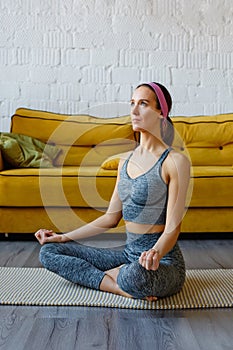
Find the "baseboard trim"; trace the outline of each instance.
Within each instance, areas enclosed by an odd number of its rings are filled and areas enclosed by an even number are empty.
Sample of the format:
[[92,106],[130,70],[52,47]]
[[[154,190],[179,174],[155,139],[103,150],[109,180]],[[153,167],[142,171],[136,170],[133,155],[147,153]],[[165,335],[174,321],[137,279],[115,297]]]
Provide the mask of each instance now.
[[[179,240],[217,240],[222,239],[226,240],[229,239],[233,240],[233,232],[206,232],[190,233],[182,232],[179,237]],[[0,233],[0,241],[36,241],[36,239],[33,233],[23,233],[25,234],[19,233],[7,233],[9,234]],[[105,241],[111,239],[115,241],[121,241],[126,239],[126,234],[124,233],[105,233],[100,235],[91,237],[86,240]]]

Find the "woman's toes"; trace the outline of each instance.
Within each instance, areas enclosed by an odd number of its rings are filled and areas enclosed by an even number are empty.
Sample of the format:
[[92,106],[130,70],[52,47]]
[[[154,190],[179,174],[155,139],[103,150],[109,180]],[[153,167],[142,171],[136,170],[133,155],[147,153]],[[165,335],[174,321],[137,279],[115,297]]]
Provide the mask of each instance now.
[[147,301],[156,301],[158,298],[154,296],[149,296],[145,298]]

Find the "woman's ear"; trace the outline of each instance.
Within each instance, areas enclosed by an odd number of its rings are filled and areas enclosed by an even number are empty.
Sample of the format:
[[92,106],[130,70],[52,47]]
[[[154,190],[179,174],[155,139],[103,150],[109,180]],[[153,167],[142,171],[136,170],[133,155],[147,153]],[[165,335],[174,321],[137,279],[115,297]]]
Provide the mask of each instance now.
[[164,139],[166,134],[167,126],[168,126],[167,123],[167,119],[163,117],[162,116],[160,123],[160,128],[162,139]]

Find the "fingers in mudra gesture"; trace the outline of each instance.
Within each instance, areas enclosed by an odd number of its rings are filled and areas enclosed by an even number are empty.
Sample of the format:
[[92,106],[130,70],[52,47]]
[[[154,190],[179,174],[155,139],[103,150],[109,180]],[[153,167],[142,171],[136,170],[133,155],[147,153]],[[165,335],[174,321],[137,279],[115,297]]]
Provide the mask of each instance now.
[[53,230],[41,229],[39,229],[35,234],[35,236],[41,245],[46,244],[44,243],[55,242],[61,242],[61,235],[56,234]]
[[142,252],[142,253],[139,259],[139,262],[145,269],[155,271],[158,269],[159,265],[159,255],[157,250],[152,248],[153,249],[151,249],[147,251]]

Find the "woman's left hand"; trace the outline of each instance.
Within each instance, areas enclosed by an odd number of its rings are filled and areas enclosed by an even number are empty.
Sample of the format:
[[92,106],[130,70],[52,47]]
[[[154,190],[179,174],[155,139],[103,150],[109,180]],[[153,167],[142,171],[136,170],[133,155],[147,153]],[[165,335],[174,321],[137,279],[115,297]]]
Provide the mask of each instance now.
[[142,252],[142,253],[139,259],[139,262],[145,269],[150,270],[156,271],[158,269],[159,265],[159,255],[157,250],[152,248],[153,249],[151,249],[147,251]]

